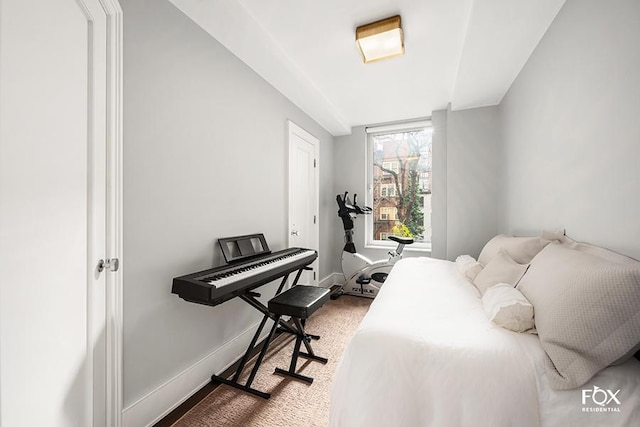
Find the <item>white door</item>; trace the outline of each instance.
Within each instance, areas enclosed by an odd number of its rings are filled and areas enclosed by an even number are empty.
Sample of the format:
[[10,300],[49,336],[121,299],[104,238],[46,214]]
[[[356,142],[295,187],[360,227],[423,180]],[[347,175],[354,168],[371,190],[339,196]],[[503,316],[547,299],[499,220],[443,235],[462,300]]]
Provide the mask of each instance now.
[[[318,221],[319,201],[318,150],[319,140],[290,121],[288,124],[289,132],[289,247],[298,247],[318,250],[319,244],[319,225]],[[298,283],[318,285],[318,259],[311,265],[313,271],[305,272]]]
[[106,272],[98,273],[98,260],[107,257],[107,200],[114,200],[108,191],[107,160],[110,121],[108,111],[113,108],[109,92],[107,15],[100,0],[0,0],[0,358],[0,424],[5,427],[34,426],[104,426],[107,421],[107,364],[108,354],[106,322],[107,303]]

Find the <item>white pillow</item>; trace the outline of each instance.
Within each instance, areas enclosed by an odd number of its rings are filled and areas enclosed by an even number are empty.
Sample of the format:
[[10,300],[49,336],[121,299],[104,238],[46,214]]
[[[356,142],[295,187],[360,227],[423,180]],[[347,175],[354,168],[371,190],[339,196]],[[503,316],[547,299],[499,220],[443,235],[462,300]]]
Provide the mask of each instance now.
[[557,241],[561,242],[565,239],[564,229],[559,229],[561,230],[548,231],[550,230],[543,230],[541,237],[542,240]]
[[477,262],[474,258],[469,255],[461,255],[456,258],[456,263],[459,270],[466,279],[472,282],[480,271],[483,269],[482,265]]
[[478,262],[482,265],[486,267],[491,260],[499,253],[501,249],[506,250],[515,261],[521,264],[527,264],[551,241],[537,237],[515,237],[504,235],[497,235],[485,244],[478,258]]
[[500,283],[487,289],[482,298],[483,305],[488,318],[495,324],[506,329],[517,332],[528,332],[535,333],[534,325],[534,307],[525,297],[522,293],[509,284]]
[[515,287],[527,270],[529,264],[519,264],[513,259],[507,251],[500,249],[498,255],[494,257],[476,277],[473,282],[483,295],[489,287],[501,283],[505,283]]

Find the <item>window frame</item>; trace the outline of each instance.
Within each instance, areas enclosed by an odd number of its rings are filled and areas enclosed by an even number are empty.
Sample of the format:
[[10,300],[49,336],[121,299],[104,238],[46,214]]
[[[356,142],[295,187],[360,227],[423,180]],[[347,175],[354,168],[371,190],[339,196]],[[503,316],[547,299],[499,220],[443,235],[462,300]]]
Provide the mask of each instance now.
[[[367,185],[367,189],[365,201],[367,206],[374,208],[374,194],[373,136],[383,134],[404,132],[424,128],[433,128],[431,119],[417,121],[365,128],[366,136],[366,145],[367,175],[366,179]],[[368,249],[388,249],[397,247],[397,243],[391,241],[375,240],[374,235],[374,215],[367,215],[365,219],[364,247]],[[405,250],[425,252],[431,252],[432,248],[432,242],[416,242],[405,247]],[[431,170],[431,181],[433,189],[433,170]],[[433,140],[432,142],[432,151],[433,149]],[[382,215],[381,211],[378,216]]]

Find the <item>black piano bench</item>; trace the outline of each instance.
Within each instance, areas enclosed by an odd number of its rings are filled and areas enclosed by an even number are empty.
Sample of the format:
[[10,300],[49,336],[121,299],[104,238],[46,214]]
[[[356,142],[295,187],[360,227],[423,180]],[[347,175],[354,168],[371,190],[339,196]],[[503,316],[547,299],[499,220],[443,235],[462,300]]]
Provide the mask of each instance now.
[[[292,319],[297,329],[295,345],[289,369],[288,371],[278,368],[274,369],[276,373],[287,375],[310,384],[313,382],[313,378],[296,373],[296,368],[297,360],[299,356],[321,362],[322,363],[327,363],[328,359],[315,355],[310,343],[311,338],[318,339],[320,337],[307,334],[304,329],[306,319],[325,303],[330,299],[330,289],[313,286],[297,285],[271,299],[268,303],[268,311],[278,316],[274,324],[278,325],[281,316],[291,316]],[[306,346],[307,353],[301,352],[300,349],[302,342]]]

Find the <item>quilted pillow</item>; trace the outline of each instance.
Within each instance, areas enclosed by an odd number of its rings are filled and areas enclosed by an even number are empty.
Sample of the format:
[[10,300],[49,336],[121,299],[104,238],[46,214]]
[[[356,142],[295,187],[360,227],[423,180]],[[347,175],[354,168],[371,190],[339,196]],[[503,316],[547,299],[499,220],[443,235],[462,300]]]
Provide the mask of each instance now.
[[488,317],[493,323],[499,326],[512,331],[517,332],[534,331],[534,306],[526,299],[522,293],[509,284],[500,283],[487,289],[482,298],[483,306]]
[[581,386],[602,369],[631,355],[640,341],[640,262],[630,263],[619,263],[559,244],[548,244],[532,261],[529,269],[517,287],[533,305],[536,313],[536,326],[542,346],[547,354],[546,368],[551,387],[555,389],[572,389]]
[[590,254],[595,256],[615,263],[637,265],[638,261],[634,259],[607,249],[585,243],[577,242],[566,236],[562,240],[562,245],[576,250]]
[[485,244],[478,258],[478,262],[485,267],[499,252],[502,249],[506,250],[515,261],[521,264],[527,264],[551,241],[537,237],[515,237],[504,235],[497,235]]
[[483,295],[489,287],[502,283],[510,284],[512,287],[516,286],[528,268],[528,264],[518,264],[505,250],[501,249],[498,254],[486,266],[476,277],[473,282]]

